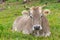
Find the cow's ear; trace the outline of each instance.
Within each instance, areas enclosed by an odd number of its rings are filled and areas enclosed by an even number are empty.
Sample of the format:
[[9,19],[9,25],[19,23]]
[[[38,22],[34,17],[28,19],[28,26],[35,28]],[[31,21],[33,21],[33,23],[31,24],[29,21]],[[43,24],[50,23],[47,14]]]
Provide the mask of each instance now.
[[43,12],[44,15],[46,16],[50,14],[50,10],[48,9],[44,9]]
[[29,15],[29,14],[27,10],[23,10],[22,13],[22,15]]

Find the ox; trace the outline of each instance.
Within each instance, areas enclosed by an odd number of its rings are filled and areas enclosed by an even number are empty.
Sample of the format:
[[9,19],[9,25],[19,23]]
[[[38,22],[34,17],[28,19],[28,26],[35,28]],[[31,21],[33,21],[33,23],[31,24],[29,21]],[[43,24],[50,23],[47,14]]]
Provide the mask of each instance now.
[[51,32],[50,31],[49,23],[46,17],[45,18],[45,14],[48,14],[49,12],[50,11],[42,8],[45,6],[38,6],[34,7],[29,8],[29,10],[28,11],[24,11],[22,12],[23,16],[19,16],[14,22],[13,26],[13,30],[20,32],[22,32],[24,34],[31,34],[35,36],[46,36],[44,37],[50,36]]

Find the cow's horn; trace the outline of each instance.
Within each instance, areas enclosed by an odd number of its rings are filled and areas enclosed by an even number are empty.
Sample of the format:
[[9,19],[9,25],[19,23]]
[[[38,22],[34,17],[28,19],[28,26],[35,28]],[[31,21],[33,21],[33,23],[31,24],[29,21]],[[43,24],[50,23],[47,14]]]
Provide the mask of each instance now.
[[47,2],[41,7],[43,8],[47,6]]
[[30,10],[28,9],[30,8],[24,5],[24,8],[26,8],[26,10]]

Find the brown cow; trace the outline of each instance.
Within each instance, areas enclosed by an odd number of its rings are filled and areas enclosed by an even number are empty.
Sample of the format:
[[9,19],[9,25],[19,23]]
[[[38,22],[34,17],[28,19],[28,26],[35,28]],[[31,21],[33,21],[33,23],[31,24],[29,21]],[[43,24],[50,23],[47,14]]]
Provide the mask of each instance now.
[[[33,7],[29,8],[29,11],[22,12],[23,14],[23,16],[18,17],[15,21],[13,25],[13,30],[21,32],[24,34],[32,34],[36,36],[45,36],[46,37],[51,35],[49,34],[51,34],[49,25],[48,21],[45,16],[44,14],[47,13],[45,14],[50,13],[48,11],[43,9],[43,6],[36,6],[38,7]],[[27,16],[27,14],[28,14],[28,15]]]

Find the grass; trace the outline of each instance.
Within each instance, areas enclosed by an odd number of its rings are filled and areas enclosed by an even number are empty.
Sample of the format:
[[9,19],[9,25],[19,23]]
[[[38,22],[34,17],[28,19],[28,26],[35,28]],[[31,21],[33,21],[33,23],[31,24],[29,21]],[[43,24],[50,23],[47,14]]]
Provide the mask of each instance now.
[[[11,31],[12,25],[14,21],[16,18],[17,17],[21,15],[22,10],[24,10],[25,9],[21,3],[19,4],[13,4],[16,2],[14,2],[8,5],[8,3],[4,4],[6,5],[0,5],[0,8],[3,6],[3,8],[6,8],[4,10],[0,11],[0,40],[60,40],[60,3],[48,3],[48,4],[46,8],[47,8],[51,10],[51,14],[47,16],[47,18],[49,21],[51,32],[51,36],[46,38],[44,37],[37,37],[30,35],[25,35],[21,33],[17,32],[13,32]],[[27,4],[25,5],[30,6],[34,5],[35,6],[41,5],[41,4],[37,2],[36,5],[34,1],[34,3],[31,4],[33,5],[29,5]]]

